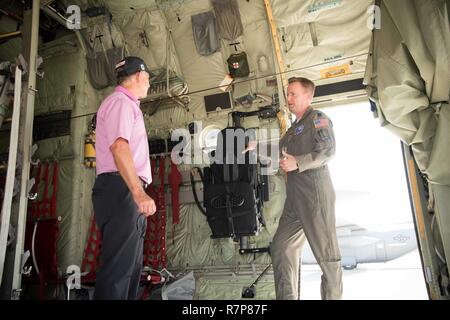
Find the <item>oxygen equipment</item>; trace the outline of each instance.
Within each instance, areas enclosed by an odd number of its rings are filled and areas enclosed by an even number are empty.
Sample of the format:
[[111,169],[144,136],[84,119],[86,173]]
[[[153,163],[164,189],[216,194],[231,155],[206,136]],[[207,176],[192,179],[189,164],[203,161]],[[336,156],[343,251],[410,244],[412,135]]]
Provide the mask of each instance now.
[[95,114],[89,126],[89,131],[86,135],[85,137],[84,158],[84,163],[86,167],[91,168],[95,168],[96,166],[96,159],[95,144],[96,138],[95,134],[96,122],[96,116]]

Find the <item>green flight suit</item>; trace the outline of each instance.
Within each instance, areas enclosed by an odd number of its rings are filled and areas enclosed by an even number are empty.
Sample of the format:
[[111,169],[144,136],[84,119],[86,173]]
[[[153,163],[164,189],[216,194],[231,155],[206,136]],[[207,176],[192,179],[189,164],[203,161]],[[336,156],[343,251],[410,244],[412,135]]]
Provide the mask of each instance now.
[[297,159],[298,169],[287,173],[286,199],[283,212],[280,218],[278,228],[274,236],[271,248],[277,299],[286,300],[297,300],[300,296],[300,280],[301,256],[304,243],[307,238],[314,255],[322,270],[321,285],[321,293],[322,299],[340,299],[342,295],[342,282],[341,257],[337,240],[335,222],[335,193],[326,162],[335,154],[335,139],[330,119],[322,112],[308,107],[301,119],[292,125],[280,141],[280,155],[282,159],[281,150],[285,150]]

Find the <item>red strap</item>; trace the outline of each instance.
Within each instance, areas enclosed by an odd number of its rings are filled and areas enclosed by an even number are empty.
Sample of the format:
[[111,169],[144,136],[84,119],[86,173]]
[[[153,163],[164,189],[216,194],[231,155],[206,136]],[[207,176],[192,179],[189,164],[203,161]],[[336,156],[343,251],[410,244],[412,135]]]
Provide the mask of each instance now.
[[160,157],[160,163],[159,172],[160,184],[158,192],[158,210],[161,214],[161,219],[160,242],[160,248],[161,264],[164,269],[166,266],[166,220],[165,197],[164,183],[165,173],[165,157]]
[[[154,236],[152,244],[153,246],[153,267],[156,271],[157,270],[159,266],[159,257],[158,253],[159,253],[160,231],[160,225],[158,201],[160,199],[156,196],[154,200],[155,200],[157,209],[157,211],[152,217],[154,222],[153,225],[154,227],[153,232]],[[156,165],[156,159],[152,159],[154,160],[154,170],[157,170]],[[157,188],[157,192],[159,192],[159,188]],[[153,181],[153,185],[155,186],[155,184]],[[160,183],[161,185],[161,180]]]
[[[160,263],[164,268],[166,265],[165,242],[166,244],[165,235],[166,222],[165,199],[164,185],[165,167],[165,159],[162,157],[158,159],[159,163],[158,168],[156,164],[156,159],[151,159],[152,175],[152,184],[147,189],[147,191],[154,200],[158,211],[153,215],[148,217],[148,223],[146,233],[146,238],[144,244],[144,264],[149,265],[151,264],[154,270],[158,270]],[[159,179],[159,185],[155,187],[155,177],[157,171]]]
[[[158,255],[159,237],[159,220],[158,211],[153,215],[148,218],[149,226],[148,231],[149,229],[149,243],[148,243],[151,248],[148,249],[149,252],[151,252],[151,262],[153,269],[157,270],[159,263]],[[152,198],[153,198],[158,210],[158,201],[157,194],[155,186],[155,172],[157,168],[156,165],[156,158],[151,159],[152,177],[152,182],[149,188],[150,194]],[[150,255],[148,259],[150,263]]]
[[[56,218],[56,210],[57,192],[58,170],[58,162],[55,160],[53,164],[52,186],[52,196],[49,210],[50,216],[50,217],[55,218]],[[54,251],[55,255],[53,260],[52,261],[52,266],[53,270],[57,270],[57,253],[56,240],[54,243]],[[55,231],[58,236],[59,233],[59,223],[55,220],[56,231]]]
[[52,180],[52,184],[53,188],[52,195],[50,211],[50,216],[55,218],[56,216],[56,202],[57,198],[56,197],[57,193],[58,169],[58,162],[56,161],[55,160],[54,164]]
[[[144,247],[143,266],[149,266],[151,263],[151,251],[152,247],[151,242],[152,242],[151,237],[152,231],[151,233],[152,227],[152,216],[148,216],[150,217],[147,217],[147,224],[146,233],[144,241]],[[153,198],[154,187],[153,189],[153,183],[152,183],[146,187],[148,188],[144,191]],[[153,180],[153,172],[151,172],[152,176],[152,182]]]
[[42,207],[40,209],[38,213],[38,216],[41,217],[46,217],[47,215],[48,210],[47,206],[48,202],[48,198],[49,176],[49,163],[47,160],[45,167],[44,177],[43,179],[45,184],[44,185],[43,199],[41,202]]
[[[57,240],[59,233],[59,222],[54,219],[49,221],[37,221],[34,223],[39,223],[39,231],[36,235],[36,246],[33,253],[38,261],[39,266],[39,291],[41,300],[45,298],[46,287],[49,281],[58,282],[57,261]],[[38,163],[37,170],[36,181],[33,187],[33,192],[38,193],[41,180],[44,181],[44,189],[40,197],[42,200],[36,200],[31,203],[31,218],[56,218],[57,185],[58,179],[58,164],[55,160],[53,164],[52,176],[50,181],[50,168],[51,164],[48,160],[45,164],[44,173],[42,177],[42,164]],[[51,183],[51,197],[49,199],[50,184]]]
[[[153,193],[155,193],[154,182],[154,173],[152,169],[151,171],[152,179],[152,183],[148,186],[148,190],[150,194],[150,196],[154,196]],[[153,170],[156,166],[156,159],[151,159],[151,167]]]
[[86,272],[89,268],[89,273],[83,278],[86,280],[95,280],[95,273],[97,269],[98,265],[98,259],[100,251],[101,241],[101,235],[98,229],[96,224],[95,215],[93,214],[92,216],[88,239],[82,263],[82,272]]
[[172,208],[173,224],[178,224],[179,222],[179,215],[180,211],[179,202],[179,185],[181,184],[182,178],[182,177],[176,165],[171,160],[171,170],[168,177],[171,185],[171,192]]

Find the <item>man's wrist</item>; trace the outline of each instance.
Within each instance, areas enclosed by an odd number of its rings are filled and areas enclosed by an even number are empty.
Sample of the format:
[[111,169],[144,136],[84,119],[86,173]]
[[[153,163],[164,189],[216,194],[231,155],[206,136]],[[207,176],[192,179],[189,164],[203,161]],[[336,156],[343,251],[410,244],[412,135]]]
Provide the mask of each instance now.
[[132,186],[130,190],[130,192],[134,195],[136,195],[142,192],[144,192],[143,187],[142,189],[142,185],[138,184],[133,186]]

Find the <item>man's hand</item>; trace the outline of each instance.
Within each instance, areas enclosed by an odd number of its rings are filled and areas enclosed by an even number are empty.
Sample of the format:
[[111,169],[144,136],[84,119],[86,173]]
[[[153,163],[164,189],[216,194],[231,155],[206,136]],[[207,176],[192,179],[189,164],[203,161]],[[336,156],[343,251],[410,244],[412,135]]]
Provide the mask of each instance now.
[[242,152],[242,154],[244,154],[249,151],[255,150],[257,148],[258,142],[256,141],[250,141],[248,144],[247,148],[245,148]]
[[287,172],[293,171],[298,169],[298,166],[297,161],[294,156],[289,154],[284,151],[282,151],[283,158],[280,161],[280,165],[281,169]]
[[146,194],[144,190],[141,188],[136,192],[132,193],[134,201],[135,201],[138,207],[138,212],[143,214],[147,217],[154,214],[156,211],[156,206],[154,200]]
[[143,189],[135,168],[131,152],[129,146],[128,141],[122,138],[118,138],[110,148],[113,155],[116,166],[125,182],[132,195],[134,200],[138,207],[138,212],[143,214],[146,216],[153,215],[156,211],[156,206],[154,200],[147,195]]

